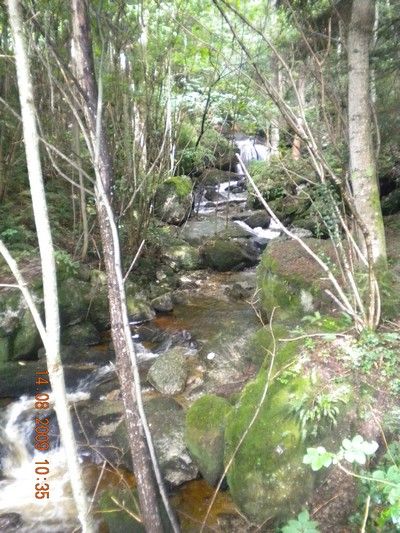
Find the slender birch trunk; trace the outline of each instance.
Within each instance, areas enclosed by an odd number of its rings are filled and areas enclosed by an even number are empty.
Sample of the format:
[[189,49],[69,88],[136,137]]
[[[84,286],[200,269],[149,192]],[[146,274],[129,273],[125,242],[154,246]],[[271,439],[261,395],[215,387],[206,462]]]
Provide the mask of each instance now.
[[[270,138],[271,156],[278,156],[279,154],[280,131],[279,122],[279,117],[276,117],[271,120],[270,134]],[[282,82],[279,62],[274,62],[272,66],[274,79],[275,87],[280,96],[282,92]],[[279,4],[277,0],[271,0],[270,5],[271,14],[270,15],[270,20],[272,32],[276,31],[275,27],[277,24],[277,10]]]
[[90,26],[86,0],[71,0],[73,34],[77,59],[77,78],[83,97],[82,109],[84,114],[86,125],[90,135],[96,176],[95,192],[105,265],[107,274],[112,338],[116,355],[116,362],[125,412],[125,416],[133,463],[137,483],[142,520],[147,532],[162,533],[163,529],[158,508],[157,493],[150,461],[151,439],[145,440],[150,436],[146,431],[145,417],[142,407],[140,395],[140,384],[137,371],[133,382],[132,367],[137,370],[134,350],[129,326],[121,264],[118,236],[110,205],[110,192],[113,179],[113,174],[110,156],[98,108],[98,93],[94,71],[94,67],[90,37]]
[[[370,91],[369,49],[373,30],[375,14],[375,0],[353,0],[348,31],[348,115],[350,166],[350,174],[356,208],[359,215],[369,229],[371,235],[373,260],[375,264],[379,260],[386,264],[386,249],[384,228],[379,193],[375,156],[373,148]],[[365,251],[365,243],[363,237],[359,236],[360,245]]]
[[[297,86],[298,93],[300,102],[299,101],[299,106],[304,109],[305,93],[305,77],[303,73],[300,73]],[[299,160],[301,157],[301,139],[299,135],[295,133],[293,138],[292,153],[292,160]],[[302,119],[298,117],[298,121],[302,126]]]
[[56,270],[53,245],[45,194],[39,148],[39,139],[35,113],[33,89],[23,29],[22,15],[19,0],[8,0],[9,19],[14,43],[15,56],[26,156],[33,209],[41,260],[46,327],[44,341],[48,371],[54,397],[54,402],[61,435],[61,440],[65,450],[72,490],[82,531],[86,533],[95,533],[95,527],[89,511],[88,499],[85,490],[66,393],[63,368],[60,355],[60,330]]

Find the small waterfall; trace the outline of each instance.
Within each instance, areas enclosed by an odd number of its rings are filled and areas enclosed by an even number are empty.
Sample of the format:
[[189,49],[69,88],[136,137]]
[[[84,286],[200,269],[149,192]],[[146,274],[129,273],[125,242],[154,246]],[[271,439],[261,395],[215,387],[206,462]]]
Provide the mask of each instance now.
[[[3,454],[1,463],[2,479],[0,483],[0,515],[4,513],[16,513],[20,515],[24,525],[17,529],[18,533],[72,533],[76,527],[76,510],[74,505],[66,462],[67,451],[61,446],[53,445],[49,451],[43,452],[36,450],[32,451],[32,435],[34,431],[36,417],[46,418],[54,403],[53,393],[49,392],[49,400],[50,408],[41,412],[35,409],[35,398],[23,396],[17,401],[9,405],[1,418],[0,425],[3,429],[0,435],[0,444]],[[81,380],[75,391],[67,394],[68,399],[71,404],[90,398],[90,391],[108,375],[115,371],[114,365],[110,364],[99,368],[88,377]],[[49,473],[46,477],[46,482],[50,487],[50,499],[35,499],[35,485],[37,481],[35,470],[35,462],[47,460],[49,464]]]
[[269,227],[266,229],[259,227],[252,228],[245,223],[245,222],[240,220],[236,220],[235,223],[243,228],[247,231],[252,234],[256,237],[262,239],[271,240],[276,238],[280,236],[281,232],[280,225],[271,219]]
[[[244,204],[247,199],[246,185],[241,166],[237,163],[236,170],[238,177],[228,182],[224,182],[211,187],[206,187],[206,190],[200,190],[196,202],[196,212],[203,215],[213,213],[217,210],[223,209],[227,204]],[[236,134],[233,140],[239,150],[241,158],[246,166],[252,161],[256,160],[263,161],[267,161],[271,155],[270,148],[266,145],[262,143],[255,137],[248,137],[240,134]],[[274,229],[266,238],[273,238],[278,234]]]
[[[240,155],[242,159],[246,166],[252,161],[257,160],[263,161],[267,161],[270,157],[271,153],[269,147],[264,144],[260,143],[256,138],[252,137],[248,137],[244,138],[238,138],[234,141],[240,151]],[[237,171],[239,174],[243,171],[238,163],[237,167]]]

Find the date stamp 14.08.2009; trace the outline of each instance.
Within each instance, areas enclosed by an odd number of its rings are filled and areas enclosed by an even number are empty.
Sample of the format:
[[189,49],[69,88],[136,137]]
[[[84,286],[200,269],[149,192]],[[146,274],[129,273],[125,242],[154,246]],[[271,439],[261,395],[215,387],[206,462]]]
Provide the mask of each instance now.
[[[47,482],[50,471],[49,461],[46,459],[41,461],[35,460],[35,482],[34,490],[36,499],[49,499],[50,495],[50,486]],[[43,452],[48,451],[49,447],[49,417],[43,418],[39,416],[35,416],[34,447],[37,450]],[[36,412],[43,410],[49,409],[49,394],[40,392],[40,388],[49,384],[48,371],[36,371],[35,376],[36,393],[35,396],[35,408]]]

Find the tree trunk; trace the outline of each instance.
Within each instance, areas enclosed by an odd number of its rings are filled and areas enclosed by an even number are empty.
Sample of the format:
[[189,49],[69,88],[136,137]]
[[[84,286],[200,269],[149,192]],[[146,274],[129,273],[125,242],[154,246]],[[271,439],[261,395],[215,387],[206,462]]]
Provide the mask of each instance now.
[[132,372],[128,342],[132,342],[130,335],[121,270],[119,245],[113,233],[115,229],[108,203],[113,176],[110,156],[101,122],[97,120],[98,95],[94,72],[87,5],[86,0],[72,0],[72,22],[77,60],[77,79],[84,97],[84,101],[82,107],[93,147],[96,176],[96,198],[103,250],[108,282],[108,292],[110,307],[111,331],[116,357],[116,361],[124,406],[128,434],[137,484],[142,518],[147,532],[158,533],[163,531],[158,509],[157,496],[149,456],[149,452],[137,403],[137,398],[132,391]]
[[[350,174],[356,208],[360,217],[369,228],[372,242],[372,256],[375,263],[380,259],[386,265],[386,250],[384,228],[380,202],[375,158],[373,149],[370,92],[369,48],[373,30],[375,11],[375,0],[353,0],[352,5],[348,33],[348,107],[349,148],[350,156]],[[360,234],[358,237],[360,245],[365,252],[366,245],[364,240]]]
[[[279,117],[276,117],[271,120],[270,133],[270,140],[271,156],[278,156],[279,154],[280,131],[279,122]],[[273,61],[272,67],[274,79],[275,87],[279,95],[283,94],[282,93],[282,78],[280,70],[280,66],[279,62]],[[279,6],[279,0],[270,0],[270,21],[272,32],[275,31],[275,27],[277,24],[278,19],[277,14],[277,10]]]
[[14,42],[15,56],[26,156],[33,210],[39,246],[41,262],[46,326],[44,341],[47,365],[62,442],[65,450],[72,490],[82,531],[86,533],[94,533],[95,527],[89,511],[89,507],[84,485],[65,388],[64,374],[60,354],[60,330],[56,270],[53,245],[48,214],[42,172],[39,148],[39,138],[37,129],[33,89],[23,29],[21,10],[19,0],[8,0],[9,19]]
[[[298,96],[299,101],[298,105],[304,112],[305,92],[305,78],[304,73],[300,73],[297,86]],[[301,157],[301,139],[299,135],[295,133],[293,138],[292,151],[292,160],[299,160]],[[299,123],[303,123],[302,119],[298,118]]]

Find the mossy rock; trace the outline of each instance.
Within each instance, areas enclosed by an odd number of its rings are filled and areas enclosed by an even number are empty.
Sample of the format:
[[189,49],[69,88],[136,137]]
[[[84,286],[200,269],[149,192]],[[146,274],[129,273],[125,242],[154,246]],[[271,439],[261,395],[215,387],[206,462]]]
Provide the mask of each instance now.
[[10,338],[8,337],[0,337],[0,366],[2,366],[9,361],[10,357]]
[[[288,383],[283,384],[276,380],[270,385],[266,398],[262,403],[260,411],[255,421],[238,450],[227,474],[227,480],[233,500],[244,514],[252,521],[259,524],[270,518],[286,518],[299,509],[312,491],[312,473],[302,463],[305,447],[301,440],[300,426],[290,413],[290,406],[293,399],[304,392],[310,385],[309,380],[301,377],[292,377]],[[243,391],[237,405],[227,417],[225,435],[225,465],[229,462],[239,442],[254,416],[255,411],[261,400],[266,384],[267,369],[260,371],[256,379],[248,384]],[[280,359],[284,360],[288,354],[281,354]]]
[[155,312],[145,300],[140,297],[133,294],[126,294],[126,302],[128,314],[130,322],[134,323],[138,323],[145,322],[151,320],[155,317]]
[[63,325],[72,325],[85,320],[88,312],[89,298],[91,287],[90,283],[73,278],[68,278],[60,283],[58,290],[59,305],[60,313],[60,320]]
[[245,351],[248,359],[253,362],[261,365],[266,358],[266,357],[270,357],[270,354],[273,349],[274,342],[278,343],[278,339],[290,337],[288,331],[283,325],[275,324],[271,332],[270,326],[264,327],[253,333],[246,343]]
[[93,324],[89,320],[81,323],[70,326],[66,328],[62,331],[61,339],[63,344],[69,346],[90,346],[95,345],[100,343],[101,339],[99,334],[97,330]]
[[239,176],[236,172],[220,170],[216,168],[208,168],[201,173],[200,177],[196,179],[197,183],[204,186],[212,186],[231,181],[238,180]]
[[[3,290],[0,299],[0,336],[9,336],[15,333],[19,326],[22,317],[27,307],[19,289]],[[34,300],[38,303],[40,302],[40,298],[36,295]]]
[[12,352],[12,359],[16,360],[25,358],[30,359],[36,357],[37,351],[41,344],[40,336],[35,323],[29,309],[26,309],[22,317],[13,341]]
[[292,221],[301,217],[305,214],[310,206],[310,200],[303,196],[298,195],[294,196],[287,196],[276,201],[275,205],[276,213],[279,219],[286,222],[288,221]]
[[320,217],[310,208],[300,216],[292,220],[292,225],[295,227],[305,229],[311,231],[313,236],[317,238],[328,238],[329,234],[326,225],[322,223]]
[[198,467],[203,477],[209,484],[213,485],[218,481],[224,470],[224,433],[226,417],[233,407],[224,399],[215,395],[205,395],[194,402],[187,412],[186,418],[185,441],[191,455]]
[[[269,202],[290,196],[295,193],[296,186],[307,182],[308,180],[317,181],[314,169],[310,161],[306,157],[295,161],[291,156],[287,156],[282,160],[276,157],[271,158],[269,161],[252,161],[250,164],[250,172],[260,191],[264,198]],[[257,203],[258,201],[254,196],[254,192],[250,190],[250,194]],[[289,170],[291,179],[288,179],[287,173],[284,169]]]
[[183,223],[189,215],[192,205],[193,200],[192,191],[193,185],[191,179],[187,176],[174,176],[164,181],[157,191],[155,197],[155,214],[163,221],[170,224],[179,225]]
[[208,241],[201,249],[202,260],[204,265],[218,271],[239,270],[256,263],[258,259],[257,253],[250,243],[240,241],[236,241],[217,239],[219,238]]
[[[311,257],[297,241],[290,240],[272,241],[263,253],[257,272],[261,303],[263,311],[269,316],[274,308],[277,308],[277,317],[281,319],[299,318],[304,312],[309,313],[316,309],[325,310],[330,309],[331,302],[325,294],[324,290],[331,287],[325,273],[315,260]],[[327,240],[308,238],[303,240],[316,254],[321,256],[335,269],[336,258],[333,244]]]
[[262,277],[259,282],[260,293],[259,293],[263,314],[264,312],[269,319],[275,308],[275,318],[282,320],[289,319],[295,317],[300,317],[302,309],[299,294],[296,290],[292,288],[286,280],[279,278],[276,274],[270,273]]
[[90,297],[89,306],[88,317],[90,321],[94,324],[98,331],[103,331],[107,330],[110,326],[110,317],[108,300],[108,296],[107,285],[100,285],[95,284],[92,288]]
[[189,271],[198,269],[202,267],[199,251],[197,247],[191,246],[185,243],[181,244],[177,244],[170,247],[164,252],[164,256],[169,260],[170,264],[174,269],[179,270],[185,270]]
[[168,292],[154,298],[151,302],[151,307],[157,312],[163,313],[170,312],[173,310],[173,303],[171,294]]

